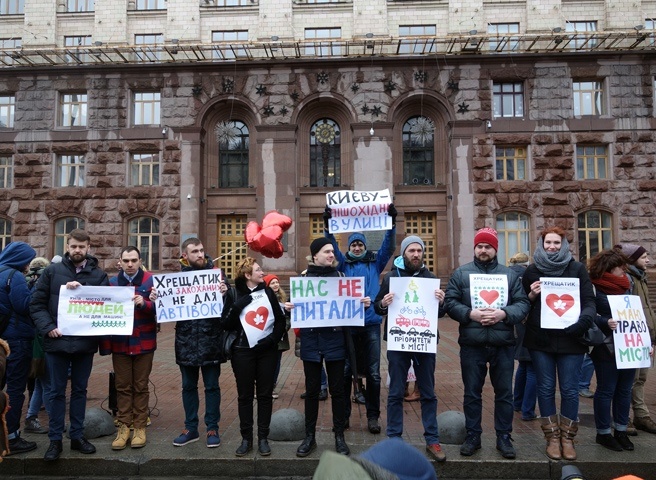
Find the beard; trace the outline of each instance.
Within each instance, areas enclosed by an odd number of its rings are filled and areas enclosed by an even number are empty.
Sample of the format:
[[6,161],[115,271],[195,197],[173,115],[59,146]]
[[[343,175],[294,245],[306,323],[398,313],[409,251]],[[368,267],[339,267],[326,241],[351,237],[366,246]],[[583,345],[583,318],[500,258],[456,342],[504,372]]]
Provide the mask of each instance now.
[[83,262],[86,257],[86,254],[78,253],[74,253],[69,255],[70,258],[73,263],[76,264]]
[[405,257],[404,258],[404,265],[406,270],[411,271],[418,271],[421,267],[423,264],[422,258],[416,259],[409,259]]
[[197,269],[202,269],[205,267],[206,263],[206,259],[203,257],[200,258],[190,263],[191,266]]

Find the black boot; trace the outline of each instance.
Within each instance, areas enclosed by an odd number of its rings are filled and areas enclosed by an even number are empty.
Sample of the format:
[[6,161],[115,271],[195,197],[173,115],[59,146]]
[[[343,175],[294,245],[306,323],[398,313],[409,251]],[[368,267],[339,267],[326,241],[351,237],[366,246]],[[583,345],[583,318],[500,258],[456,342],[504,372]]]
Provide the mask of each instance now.
[[252,451],[253,446],[253,442],[252,438],[248,439],[243,437],[241,445],[236,449],[235,456],[242,457],[246,455],[250,452]]
[[60,440],[54,440],[50,442],[50,445],[46,452],[44,456],[44,461],[53,461],[57,460],[60,456],[63,450],[62,441]]
[[335,448],[337,452],[343,455],[348,455],[350,454],[350,450],[348,446],[345,441],[344,435],[342,434],[336,434],[335,437]]
[[296,454],[299,457],[305,457],[309,455],[317,446],[314,433],[308,434],[304,440],[298,448]]
[[268,443],[268,442],[267,438],[261,438],[259,439],[258,450],[261,456],[269,456],[271,453],[271,449]]

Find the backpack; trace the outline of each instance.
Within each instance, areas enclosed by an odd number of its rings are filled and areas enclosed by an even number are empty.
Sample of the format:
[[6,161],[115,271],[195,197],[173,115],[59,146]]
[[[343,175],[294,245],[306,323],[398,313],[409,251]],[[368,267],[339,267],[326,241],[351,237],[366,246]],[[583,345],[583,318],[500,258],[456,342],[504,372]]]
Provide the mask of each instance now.
[[[13,311],[11,307],[11,302],[8,306],[9,311],[5,314],[0,314],[0,336],[4,334],[5,331],[9,325],[10,321]],[[12,271],[9,275],[7,279],[6,283],[3,288],[9,296],[11,280],[13,276],[17,271],[16,269],[12,269]],[[0,270],[2,272],[11,268],[6,266]]]

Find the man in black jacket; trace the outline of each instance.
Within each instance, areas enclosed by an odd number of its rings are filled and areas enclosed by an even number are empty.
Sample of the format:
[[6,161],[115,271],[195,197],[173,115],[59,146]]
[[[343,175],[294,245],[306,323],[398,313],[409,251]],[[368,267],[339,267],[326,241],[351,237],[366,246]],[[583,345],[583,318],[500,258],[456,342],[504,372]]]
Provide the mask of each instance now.
[[51,406],[48,435],[50,440],[50,445],[44,457],[45,461],[53,461],[58,459],[62,451],[62,439],[65,423],[66,401],[66,389],[70,365],[71,394],[69,410],[71,423],[70,427],[71,449],[86,454],[96,453],[95,447],[83,437],[88,379],[91,373],[94,355],[98,349],[98,337],[86,336],[62,335],[57,318],[60,288],[74,289],[83,286],[109,286],[108,276],[99,266],[97,258],[90,255],[90,237],[84,230],[76,229],[71,231],[67,239],[67,250],[61,263],[51,264],[37,282],[30,306],[30,313],[35,322],[38,334],[44,337],[44,348],[51,387],[49,398]]

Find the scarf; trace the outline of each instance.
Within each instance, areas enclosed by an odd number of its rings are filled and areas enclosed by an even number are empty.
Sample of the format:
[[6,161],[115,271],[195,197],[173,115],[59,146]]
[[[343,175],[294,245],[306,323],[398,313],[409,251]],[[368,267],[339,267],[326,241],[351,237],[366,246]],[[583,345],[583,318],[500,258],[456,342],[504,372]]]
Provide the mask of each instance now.
[[560,250],[554,253],[549,253],[544,250],[544,241],[541,236],[538,241],[537,247],[534,253],[533,258],[534,263],[540,272],[547,276],[556,277],[561,277],[572,258],[571,252],[569,250],[569,244],[567,238],[562,238],[562,242]]
[[630,288],[630,283],[629,279],[625,274],[621,277],[612,274],[608,272],[604,272],[601,278],[591,279],[591,282],[602,292],[608,295],[616,295],[625,294]]
[[362,254],[358,255],[356,255],[349,251],[346,255],[349,260],[356,261],[362,260],[368,252],[367,250],[364,250]]

